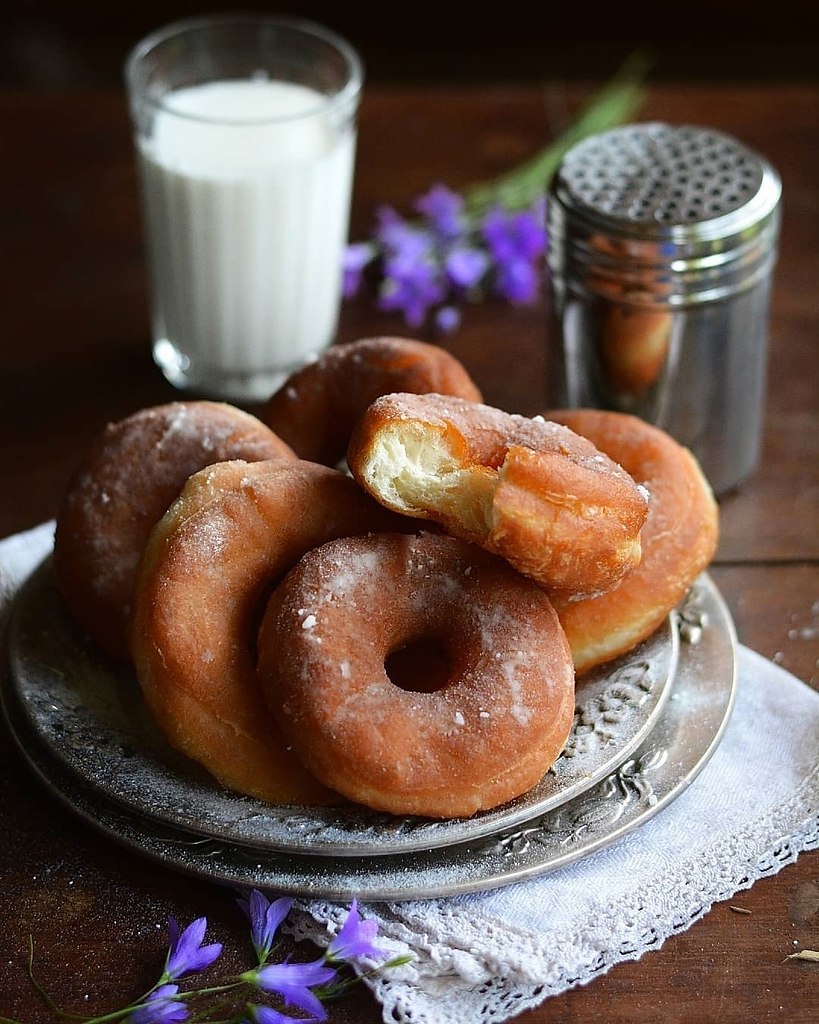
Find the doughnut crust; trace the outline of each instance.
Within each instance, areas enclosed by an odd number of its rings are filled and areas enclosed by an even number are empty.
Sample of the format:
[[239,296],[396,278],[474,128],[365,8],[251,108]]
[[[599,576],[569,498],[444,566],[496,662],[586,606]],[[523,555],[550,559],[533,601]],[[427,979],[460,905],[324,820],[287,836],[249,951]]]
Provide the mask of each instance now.
[[[574,716],[574,675],[569,649],[547,594],[501,560],[452,537],[423,533],[417,536],[386,534],[336,541],[309,552],[276,590],[266,610],[259,636],[259,680],[284,733],[310,772],[352,800],[383,811],[437,817],[467,816],[512,800],[540,780],[564,747]],[[449,673],[441,689],[405,689],[391,681],[384,664],[390,654],[424,638],[441,646]]]
[[480,401],[482,395],[462,364],[452,355],[438,346],[410,339],[378,336],[331,347],[317,359],[292,375],[272,397],[260,416],[302,458],[334,466],[343,458],[354,426],[369,404],[381,395],[396,392],[424,394],[434,392]]
[[395,394],[380,398],[371,405],[355,429],[348,452],[349,469],[364,488],[386,506],[407,515],[435,521],[453,535],[474,542],[508,560],[517,569],[555,594],[588,595],[611,589],[640,559],[640,530],[648,513],[645,496],[627,473],[586,439],[557,423],[510,414],[485,405],[444,396]]
[[144,699],[171,744],[204,766],[225,787],[278,804],[326,804],[342,801],[314,780],[289,751],[261,697],[255,673],[255,634],[269,591],[308,549],[334,538],[371,529],[395,529],[395,519],[358,489],[352,480],[335,470],[297,460],[276,460],[257,463],[230,462],[210,467],[190,478],[178,499],[152,531],[139,567],[134,593],[131,652]]
[[718,506],[693,454],[662,430],[628,414],[590,410],[549,411],[548,416],[588,438],[611,458],[617,460],[649,493],[649,514],[642,532],[642,560],[611,592],[580,601],[554,600],[571,647],[578,674],[626,652],[651,634],[677,605],[713,557],[719,539]]
[[151,529],[163,515],[190,475],[213,463],[233,459],[252,461],[295,457],[291,449],[258,419],[235,407],[219,402],[175,402],[145,409],[104,428],[70,481],[57,515],[54,556],[54,571],[58,588],[75,621],[110,655],[127,657],[127,627],[135,571]]

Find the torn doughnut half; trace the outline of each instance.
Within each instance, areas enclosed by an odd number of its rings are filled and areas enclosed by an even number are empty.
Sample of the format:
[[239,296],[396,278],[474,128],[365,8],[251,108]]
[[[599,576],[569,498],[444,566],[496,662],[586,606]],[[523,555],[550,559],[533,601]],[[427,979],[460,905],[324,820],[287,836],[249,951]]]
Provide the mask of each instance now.
[[641,560],[640,532],[648,513],[647,495],[619,465],[569,428],[537,417],[532,419],[505,412],[486,405],[441,395],[392,394],[379,398],[369,406],[352,435],[347,458],[350,471],[361,486],[386,507],[406,515],[438,523],[452,535],[475,543],[510,562],[516,569],[555,594],[572,598],[607,592]]

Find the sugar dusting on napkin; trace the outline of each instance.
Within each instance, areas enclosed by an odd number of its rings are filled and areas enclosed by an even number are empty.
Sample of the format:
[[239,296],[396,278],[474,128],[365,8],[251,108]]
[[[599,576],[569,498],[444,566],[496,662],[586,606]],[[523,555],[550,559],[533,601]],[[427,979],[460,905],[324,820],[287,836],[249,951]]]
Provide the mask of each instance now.
[[[819,847],[819,695],[787,672],[746,648],[740,647],[737,702],[720,747],[692,785],[670,806],[611,846],[538,878],[484,893],[362,907],[362,914],[378,919],[380,943],[396,953],[412,953],[414,962],[369,983],[383,1008],[383,1019],[391,1024],[496,1024],[576,985],[587,983],[619,962],[640,957],[703,916],[713,904],[792,863],[801,852]],[[0,541],[0,623],[20,583],[52,548],[53,522]],[[324,945],[337,929],[346,909],[328,902],[303,902],[294,916],[296,934]]]

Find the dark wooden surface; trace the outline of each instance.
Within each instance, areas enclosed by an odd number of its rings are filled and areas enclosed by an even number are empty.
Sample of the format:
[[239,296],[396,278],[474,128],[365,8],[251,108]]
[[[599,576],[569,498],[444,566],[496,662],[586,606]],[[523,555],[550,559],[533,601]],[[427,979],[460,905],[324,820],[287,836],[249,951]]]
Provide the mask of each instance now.
[[[691,0],[660,18],[653,0],[621,0],[616,4],[562,4],[507,0],[502,5],[433,0],[417,0],[402,10],[386,10],[381,0],[289,0],[285,6],[254,5],[319,22],[350,39],[362,56],[370,83],[538,81],[548,78],[579,81],[613,73],[625,56],[637,47],[653,57],[656,78],[708,81],[816,81],[817,68],[812,33],[802,28],[805,8],[803,0],[780,0],[774,13],[767,9],[751,10],[745,0]],[[95,0],[5,0],[0,7],[0,85],[28,88],[119,87],[126,52],[144,35],[169,22],[213,12],[254,9],[246,0],[222,0],[210,5],[199,0],[120,0],[115,6]]]
[[[0,94],[3,133],[0,340],[3,392],[0,419],[4,470],[0,495],[0,537],[51,518],[69,474],[90,438],[109,420],[176,396],[150,361],[142,246],[128,121],[123,97],[116,90]],[[731,132],[770,157],[784,180],[784,226],[772,308],[770,373],[763,461],[753,478],[721,503],[722,539],[712,573],[732,609],[741,640],[819,689],[819,361],[816,344],[819,312],[819,91],[810,85],[654,86],[639,117],[703,123]],[[238,950],[244,931],[228,891],[158,867],[114,845],[66,812],[34,780],[0,731],[0,1012],[31,1022],[50,1020],[25,978],[28,935],[35,933],[40,978],[68,1010],[100,1013],[150,985],[164,958],[164,923],[169,912],[186,921],[207,913],[214,937]],[[819,966],[782,960],[797,947],[819,948],[819,854],[813,853],[731,900],[751,912],[742,916],[720,903],[702,920],[645,957],[519,1017],[525,1024],[595,1020],[616,1024],[720,1021],[725,1024],[781,1020],[801,1024],[819,1020]],[[367,232],[376,202],[403,204],[438,179],[458,188],[506,169],[547,141],[574,112],[590,87],[557,83],[547,89],[501,85],[467,89],[371,88],[363,105],[353,228],[356,237]],[[444,342],[466,364],[493,405],[530,414],[542,409],[546,390],[546,300],[527,310],[488,304],[471,309],[460,332]],[[345,307],[340,338],[405,331],[400,323],[362,301]],[[333,1024],[377,1022],[379,1009],[364,991],[332,1007]]]

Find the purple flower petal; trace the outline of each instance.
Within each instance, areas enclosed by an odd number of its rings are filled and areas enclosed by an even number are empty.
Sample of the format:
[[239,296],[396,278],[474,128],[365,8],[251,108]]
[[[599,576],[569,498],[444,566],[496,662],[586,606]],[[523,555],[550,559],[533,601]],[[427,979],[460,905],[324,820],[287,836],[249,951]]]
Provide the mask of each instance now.
[[430,232],[422,230],[406,221],[391,207],[385,206],[377,210],[377,225],[374,235],[388,256],[398,256],[417,261],[430,253],[434,247],[434,240]]
[[194,921],[180,934],[178,922],[171,916],[168,921],[170,944],[164,975],[168,980],[175,980],[187,973],[203,970],[214,962],[222,952],[222,945],[217,943],[202,947],[208,920],[204,916]]
[[542,254],[545,248],[545,230],[541,217],[531,210],[517,213],[508,213],[498,208],[494,208],[486,214],[482,226],[482,234],[495,260],[499,263],[504,263],[521,258],[531,260]]
[[259,1006],[251,1006],[250,1009],[254,1021],[258,1024],[320,1024],[320,1022],[326,1020],[326,1013],[321,1017],[298,1018],[297,1022],[290,1016],[282,1013],[274,1008]]
[[435,326],[441,333],[448,334],[453,332],[460,326],[461,320],[461,312],[457,307],[451,306],[442,306],[435,312]]
[[376,252],[375,248],[369,243],[354,243],[346,246],[343,256],[343,280],[342,291],[344,298],[351,298],[358,294],[362,284],[364,271],[368,264],[374,259]]
[[505,264],[498,265],[495,283],[495,290],[510,302],[524,304],[534,301],[537,294],[539,277],[537,269],[529,262],[524,259],[508,260]]
[[260,962],[264,962],[269,954],[278,928],[292,907],[292,899],[284,897],[278,899],[271,903],[265,895],[255,888],[247,900],[241,899],[237,901],[251,923],[251,940]]
[[464,201],[462,196],[441,184],[436,184],[429,191],[417,199],[414,205],[415,209],[422,214],[444,240],[450,240],[459,236],[464,231],[464,222],[462,213]]
[[179,989],[175,983],[161,986],[148,996],[144,1003],[131,1012],[127,1018],[127,1024],[177,1024],[188,1019],[189,1011],[182,1002],[171,997],[177,996]]
[[326,1013],[318,997],[310,991],[310,987],[328,983],[335,978],[335,970],[327,966],[323,959],[307,963],[292,964],[288,962],[263,966],[254,971],[245,973],[242,977],[265,991],[279,994],[287,1005],[294,1005],[322,1019],[326,1019]]
[[464,289],[469,289],[475,286],[481,280],[489,265],[489,258],[484,251],[472,247],[462,246],[451,249],[444,261],[444,268],[451,282],[457,287]]
[[371,943],[378,931],[378,923],[374,920],[361,920],[358,911],[357,900],[353,899],[349,912],[341,929],[328,946],[326,956],[331,960],[347,960],[357,957],[367,957],[382,958],[388,954]]
[[398,257],[385,261],[384,278],[380,287],[378,303],[379,308],[385,311],[401,311],[408,325],[418,328],[423,322],[429,308],[440,302],[445,297],[446,290],[441,279],[440,267],[427,260],[417,260]]

